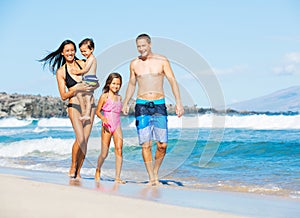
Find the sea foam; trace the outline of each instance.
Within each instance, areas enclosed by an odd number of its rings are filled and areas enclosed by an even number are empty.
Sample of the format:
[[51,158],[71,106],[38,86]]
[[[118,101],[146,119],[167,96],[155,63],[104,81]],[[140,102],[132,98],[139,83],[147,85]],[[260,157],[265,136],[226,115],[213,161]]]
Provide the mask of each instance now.
[[12,127],[23,127],[31,124],[33,120],[25,120],[14,118],[3,118],[5,119],[0,119],[0,126],[1,128]]
[[[173,116],[168,116],[168,127],[171,128],[237,128],[246,129],[269,130],[292,129],[300,129],[300,115],[289,116],[287,115],[278,115],[274,116],[262,115],[233,116],[228,115],[224,115],[204,114],[206,115],[190,116],[184,116],[180,118]],[[135,120],[128,126],[135,127]]]

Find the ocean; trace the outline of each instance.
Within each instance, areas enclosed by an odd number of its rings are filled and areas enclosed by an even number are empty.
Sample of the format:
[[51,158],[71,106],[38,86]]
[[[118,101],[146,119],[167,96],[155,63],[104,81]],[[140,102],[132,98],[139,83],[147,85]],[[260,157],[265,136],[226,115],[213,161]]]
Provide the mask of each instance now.
[[[168,120],[169,130],[169,142],[166,156],[160,171],[160,181],[166,185],[182,189],[197,189],[220,190],[282,196],[295,199],[300,199],[300,115],[223,115],[207,114],[203,115],[185,116],[180,119],[174,116],[169,116]],[[0,119],[0,167],[61,173],[67,176],[71,161],[71,148],[75,138],[69,118],[59,118],[20,120],[13,118]],[[146,183],[147,175],[141,153],[141,148],[138,144],[136,130],[134,124],[134,117],[121,117],[124,138],[123,153],[123,168],[121,177],[128,182],[137,183]],[[101,121],[96,117],[89,142],[86,158],[82,170],[83,179],[93,179],[97,160],[100,151],[101,136]],[[112,142],[109,155],[102,168],[102,179],[110,181],[114,178],[115,170],[115,164],[114,147]],[[153,146],[153,154],[157,147]]]

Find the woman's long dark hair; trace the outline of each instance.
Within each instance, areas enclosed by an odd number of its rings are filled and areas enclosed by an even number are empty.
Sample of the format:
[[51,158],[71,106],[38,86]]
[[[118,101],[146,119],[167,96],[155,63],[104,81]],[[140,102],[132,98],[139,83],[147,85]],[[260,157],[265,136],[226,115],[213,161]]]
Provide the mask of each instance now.
[[107,79],[105,85],[102,90],[104,94],[105,93],[109,92],[109,87],[112,82],[114,78],[119,78],[120,80],[120,88],[122,85],[122,76],[118,73],[114,72],[110,74]]
[[[65,46],[65,45],[72,44],[74,47],[76,53],[76,46],[74,42],[70,40],[66,40],[62,42],[58,49],[53,52],[52,52],[42,59],[38,60],[40,62],[44,62],[43,65],[44,68],[47,64],[49,66],[49,70],[54,74],[56,73],[57,69],[61,67],[66,61],[63,55],[61,55]],[[79,59],[76,56],[75,55],[75,60]]]

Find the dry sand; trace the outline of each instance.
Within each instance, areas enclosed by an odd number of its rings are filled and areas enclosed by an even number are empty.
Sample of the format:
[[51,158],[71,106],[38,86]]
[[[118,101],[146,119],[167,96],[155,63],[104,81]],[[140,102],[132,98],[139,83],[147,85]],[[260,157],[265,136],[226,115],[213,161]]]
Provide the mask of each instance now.
[[28,217],[32,218],[37,217],[74,217],[93,217],[148,218],[158,217],[171,218],[171,217],[186,218],[192,217],[197,218],[203,217],[208,218],[223,218],[246,217],[221,212],[169,205],[156,202],[139,199],[120,196],[111,193],[107,193],[94,189],[88,189],[81,187],[54,184],[29,180],[19,176],[0,174],[0,190],[1,196],[0,217],[4,218],[9,217]]

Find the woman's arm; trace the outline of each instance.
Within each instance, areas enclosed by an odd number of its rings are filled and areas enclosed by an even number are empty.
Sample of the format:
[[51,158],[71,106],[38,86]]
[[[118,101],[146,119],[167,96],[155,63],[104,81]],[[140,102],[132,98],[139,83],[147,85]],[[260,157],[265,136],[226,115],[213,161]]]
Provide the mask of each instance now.
[[98,86],[90,86],[83,83],[78,83],[73,87],[66,91],[65,78],[65,70],[64,72],[63,68],[59,68],[56,73],[56,75],[58,86],[59,92],[62,100],[64,101],[73,97],[79,92],[90,92],[94,90],[99,87],[99,84],[96,85]]
[[64,101],[76,95],[77,91],[77,89],[69,90],[67,93],[66,89],[64,72],[62,68],[59,68],[56,73],[56,77],[58,85],[59,92],[62,100]]

